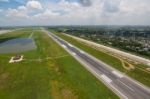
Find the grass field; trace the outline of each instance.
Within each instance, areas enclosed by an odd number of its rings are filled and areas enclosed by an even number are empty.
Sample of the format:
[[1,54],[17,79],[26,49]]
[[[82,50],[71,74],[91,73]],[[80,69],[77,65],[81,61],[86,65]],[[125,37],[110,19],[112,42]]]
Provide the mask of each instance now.
[[137,64],[139,65],[132,64],[135,66],[135,69],[130,71],[125,69],[124,67],[123,69],[123,67],[120,60],[116,58],[101,51],[99,51],[88,46],[72,38],[57,32],[54,30],[49,30],[52,32],[56,34],[56,35],[69,42],[81,49],[85,51],[99,59],[111,66],[126,74],[127,75],[128,75],[133,78],[137,80],[145,85],[150,87],[150,72],[147,72],[146,69],[148,67],[141,64]]
[[[1,54],[0,57],[0,98],[3,99],[118,99],[118,97],[112,92],[103,84],[98,80],[71,56],[57,44],[44,33],[38,29],[34,29],[34,34],[32,38],[34,39],[37,46],[37,50],[27,51],[29,52],[19,53],[24,55],[24,59],[22,62],[10,64],[8,62],[11,56],[16,55],[14,54]],[[12,33],[4,34],[0,35],[0,40],[2,43],[5,39],[5,41],[9,39],[21,37],[28,37],[32,33],[33,29],[21,29],[23,30],[19,30]]]

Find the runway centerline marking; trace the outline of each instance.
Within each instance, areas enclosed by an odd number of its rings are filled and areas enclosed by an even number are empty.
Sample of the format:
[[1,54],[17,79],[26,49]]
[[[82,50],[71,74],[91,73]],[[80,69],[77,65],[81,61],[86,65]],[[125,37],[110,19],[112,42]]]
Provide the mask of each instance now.
[[125,98],[123,99],[128,99],[128,97],[121,92],[111,84],[110,85],[111,87],[120,94]]
[[117,80],[129,89],[134,92],[135,92],[134,89],[133,89],[121,81],[119,80]]

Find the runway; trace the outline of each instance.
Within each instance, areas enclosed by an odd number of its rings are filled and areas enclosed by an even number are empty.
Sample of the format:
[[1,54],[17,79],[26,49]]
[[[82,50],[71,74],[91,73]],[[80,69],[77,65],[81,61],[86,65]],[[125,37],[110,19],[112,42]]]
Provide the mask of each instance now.
[[147,87],[138,83],[138,82],[125,75],[114,69],[110,66],[109,66],[92,56],[82,50],[67,42],[50,32],[43,29],[43,31],[47,33],[49,36],[50,37],[66,50],[69,53],[78,61],[88,70],[96,77],[115,93],[121,98],[124,99],[150,99],[150,89]]
[[136,55],[134,55],[134,54],[122,51],[108,46],[105,46],[101,44],[86,40],[82,38],[81,38],[71,35],[63,33],[65,35],[77,40],[84,43],[85,44],[90,45],[94,47],[98,47],[97,48],[105,51],[116,55],[127,59],[131,61],[144,64],[150,66],[150,60],[146,58]]

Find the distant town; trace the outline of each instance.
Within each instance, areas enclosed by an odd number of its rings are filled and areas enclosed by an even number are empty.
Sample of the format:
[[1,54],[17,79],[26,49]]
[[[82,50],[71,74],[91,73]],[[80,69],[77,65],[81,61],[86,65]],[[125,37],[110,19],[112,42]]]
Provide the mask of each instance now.
[[[150,26],[91,26],[93,27],[85,26],[71,26],[69,27],[61,27],[58,29],[57,29],[58,31],[67,33],[73,35],[83,38],[88,39],[86,40],[91,40],[98,43],[102,43],[101,44],[113,47],[126,51],[141,55],[145,57],[150,58]],[[55,28],[54,26],[53,28]]]

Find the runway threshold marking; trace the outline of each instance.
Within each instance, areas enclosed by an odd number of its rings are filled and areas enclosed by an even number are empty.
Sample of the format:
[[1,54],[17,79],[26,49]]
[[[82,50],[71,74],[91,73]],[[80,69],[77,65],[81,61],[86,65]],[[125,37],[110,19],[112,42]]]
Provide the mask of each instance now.
[[[111,84],[112,80],[105,75],[101,75],[100,77],[104,80],[114,89],[120,94],[125,98],[123,99],[129,99],[117,89]],[[98,78],[99,74],[98,73],[93,70],[92,69],[92,73],[94,73]],[[68,47],[62,44],[62,47],[66,48]],[[76,53],[72,52],[73,55],[76,55]],[[80,50],[80,53],[84,53],[84,52]]]
[[112,81],[110,78],[103,74],[102,76],[101,74],[101,78],[108,83],[111,83]]
[[123,75],[116,71],[112,71],[112,73],[116,75],[116,76],[120,78],[125,77]]

